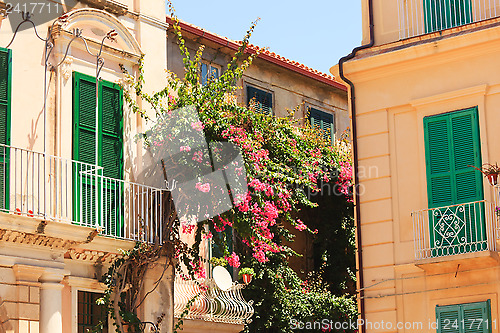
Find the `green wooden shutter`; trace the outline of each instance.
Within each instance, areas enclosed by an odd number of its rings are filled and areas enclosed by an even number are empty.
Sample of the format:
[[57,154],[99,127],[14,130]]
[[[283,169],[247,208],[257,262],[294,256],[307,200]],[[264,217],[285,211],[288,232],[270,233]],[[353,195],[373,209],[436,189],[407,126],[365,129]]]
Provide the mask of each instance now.
[[79,161],[90,164],[97,164],[95,159],[96,155],[95,146],[97,129],[96,128],[96,102],[95,81],[83,76],[75,75],[75,79],[74,81],[76,96],[75,111],[76,131],[77,135],[76,140],[77,147],[74,151],[74,158]]
[[309,108],[309,117],[312,128],[317,128],[322,130],[325,140],[330,142],[334,142],[335,133],[334,124],[334,119],[333,115],[313,108]]
[[[487,242],[484,214],[483,191],[481,174],[474,170],[471,166],[481,167],[481,162],[478,115],[477,107],[465,110],[452,112],[424,118],[424,129],[428,199],[428,208],[446,207],[429,211],[430,245],[432,249],[431,256],[441,256],[486,250]],[[459,204],[467,205],[450,207]],[[475,244],[470,247],[466,244]]]
[[10,150],[7,146],[10,145],[10,130],[11,96],[12,64],[11,50],[0,48],[0,144],[5,145],[5,146],[0,146],[0,210],[9,210],[9,156]]
[[472,8],[470,0],[424,0],[424,10],[425,32],[428,33],[462,25],[467,24],[472,22]]
[[453,194],[451,162],[452,158],[451,153],[451,131],[447,119],[447,115],[441,115],[437,116],[429,117],[424,118],[424,134],[426,154],[426,164],[429,208],[444,206],[453,204]]
[[272,94],[263,90],[255,88],[256,87],[247,86],[247,104],[249,105],[251,100],[255,98],[256,106],[256,110],[262,113],[272,115]]
[[483,200],[482,175],[469,166],[481,167],[479,128],[477,108],[465,110],[452,112],[424,118],[424,134],[426,154],[426,165],[428,188],[428,196],[429,208]]
[[[73,155],[75,160],[103,167],[102,175],[107,178],[98,178],[97,183],[95,178],[81,173],[79,169],[75,171],[75,221],[84,221],[88,223],[103,225],[107,235],[123,236],[123,202],[122,183],[118,181],[123,179],[123,134],[122,91],[118,85],[105,81],[100,81],[99,86],[98,124],[96,128],[96,119],[95,78],[79,73],[74,73],[74,122]],[[96,135],[99,139],[97,162],[96,158],[95,143]],[[103,211],[102,216],[96,216],[96,207],[98,212]]]
[[[100,100],[101,106],[100,106],[102,121],[102,150],[101,165],[104,169],[104,176],[114,179],[119,180],[123,179],[123,135],[122,93],[119,87],[109,82],[103,81],[100,90],[101,99]],[[105,223],[106,232],[111,235],[119,236],[123,236],[123,197],[122,193],[121,182],[106,180],[105,178],[103,186],[103,201],[105,216],[103,216]]]
[[[85,163],[96,165],[96,158],[95,143],[98,132],[96,126],[96,102],[95,79],[89,76],[78,73],[74,73],[73,78],[73,121],[74,125],[73,150],[73,159]],[[95,225],[97,221],[96,211],[98,203],[95,197],[98,197],[96,179],[89,174],[82,174],[82,172],[91,171],[84,167],[75,164],[74,173],[74,185],[75,191],[74,195],[75,199],[74,220],[85,223]]]
[[437,333],[487,333],[491,332],[491,311],[490,300],[487,301],[443,306],[436,306],[436,319],[438,324]]
[[436,307],[436,317],[438,325],[437,333],[460,333],[460,305],[452,305],[450,306]]
[[480,200],[483,200],[483,188],[482,175],[469,166],[473,165],[477,167],[481,167],[481,162],[478,115],[477,108],[454,113],[451,114],[451,122],[455,177],[456,199],[456,203],[461,203]]
[[121,89],[103,81],[102,91],[102,97],[101,101],[102,105],[102,160],[101,164],[104,168],[104,175],[111,178],[118,179],[123,179],[123,156],[122,103]]
[[464,333],[487,333],[491,332],[491,309],[490,300],[486,301],[466,304],[461,305],[461,312],[464,325],[463,330]]

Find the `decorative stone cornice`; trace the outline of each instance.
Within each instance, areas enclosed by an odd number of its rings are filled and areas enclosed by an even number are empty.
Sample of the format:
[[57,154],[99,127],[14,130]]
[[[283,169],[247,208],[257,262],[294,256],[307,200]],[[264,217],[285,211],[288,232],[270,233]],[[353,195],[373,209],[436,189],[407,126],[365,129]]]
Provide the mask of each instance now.
[[81,242],[54,237],[50,237],[45,235],[39,234],[35,234],[12,230],[0,229],[0,241],[28,245],[32,245],[45,247],[49,247],[53,249],[67,249],[80,243]]
[[95,8],[104,10],[115,15],[120,16],[125,15],[128,11],[128,6],[125,5],[117,1],[111,0],[79,0],[79,1],[88,5]]
[[76,249],[71,249],[66,252],[72,260],[76,260],[85,262],[101,264],[108,264],[112,263],[114,259],[121,255],[120,254],[101,251],[92,250]]

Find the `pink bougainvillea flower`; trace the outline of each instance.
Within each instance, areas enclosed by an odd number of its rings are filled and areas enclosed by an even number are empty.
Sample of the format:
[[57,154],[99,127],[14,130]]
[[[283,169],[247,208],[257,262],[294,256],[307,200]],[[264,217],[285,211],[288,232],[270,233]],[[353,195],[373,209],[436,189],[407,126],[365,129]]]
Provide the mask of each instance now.
[[198,151],[194,153],[192,159],[193,160],[199,163],[201,163],[203,160],[203,155],[201,151]]
[[240,259],[238,255],[234,252],[230,255],[232,256],[226,256],[225,258],[228,262],[229,265],[236,268],[240,266]]
[[199,182],[197,183],[196,183],[195,187],[200,191],[204,193],[206,193],[210,191],[210,184],[208,183],[203,184]]
[[307,227],[299,218],[297,221],[297,225],[295,227],[297,230],[302,231],[308,228]]
[[192,149],[188,146],[181,146],[180,149],[181,152],[186,151],[186,152],[190,152],[191,150]]
[[263,251],[258,251],[253,253],[253,257],[255,257],[259,262],[264,263],[270,260],[268,259]]
[[198,263],[193,261],[190,263],[193,268],[195,277],[198,279],[205,279],[206,277],[206,272],[202,261],[200,260]]
[[202,122],[200,121],[195,122],[191,123],[191,126],[194,130],[199,131],[200,131],[204,129],[204,126]]
[[194,229],[195,229],[195,225],[185,224],[183,225],[182,226],[182,233],[187,234],[191,234]]
[[200,151],[198,151],[194,153],[192,159],[193,160],[199,163],[201,163],[203,159],[202,158],[202,152]]

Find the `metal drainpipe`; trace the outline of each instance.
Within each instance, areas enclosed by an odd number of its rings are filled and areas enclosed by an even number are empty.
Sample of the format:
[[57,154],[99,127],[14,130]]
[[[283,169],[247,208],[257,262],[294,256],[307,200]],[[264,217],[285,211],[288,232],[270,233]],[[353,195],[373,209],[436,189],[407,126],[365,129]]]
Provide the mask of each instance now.
[[[357,138],[356,115],[355,92],[354,84],[344,76],[343,66],[346,61],[353,59],[358,51],[372,47],[374,44],[374,31],[373,8],[373,0],[368,0],[369,24],[369,29],[370,39],[369,43],[354,48],[350,54],[341,58],[339,61],[339,74],[343,81],[347,83],[350,87],[351,97],[352,134],[353,143],[352,147],[353,151],[354,169],[354,183],[356,187],[359,184],[358,171],[358,155]],[[359,280],[359,296],[360,302],[359,306],[360,312],[360,319],[365,322],[364,284],[363,271],[362,244],[361,240],[360,205],[359,206],[360,198],[358,189],[355,189],[355,213],[356,219],[357,245],[358,268],[359,272],[358,276]],[[360,328],[360,333],[366,333],[366,327],[363,323]]]

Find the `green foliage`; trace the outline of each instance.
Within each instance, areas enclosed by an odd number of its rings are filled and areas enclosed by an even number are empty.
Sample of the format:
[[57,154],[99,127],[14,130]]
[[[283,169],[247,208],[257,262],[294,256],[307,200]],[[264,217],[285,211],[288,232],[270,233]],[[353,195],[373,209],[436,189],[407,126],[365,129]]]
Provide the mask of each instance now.
[[[308,221],[307,223],[310,228],[318,230],[313,239],[313,252],[314,272],[328,283],[328,290],[337,295],[345,293],[354,294],[356,289],[355,282],[355,273],[356,269],[355,254],[356,249],[355,240],[355,229],[353,215],[353,206],[352,202],[346,202],[341,196],[335,195],[322,195],[319,193],[311,198],[321,209],[316,209],[304,208],[299,214],[304,221]],[[325,192],[330,190],[336,184],[332,183],[322,184]]]
[[[116,333],[126,332],[123,325],[127,324],[129,332],[141,332],[142,328],[141,321],[137,314],[137,308],[141,305],[144,300],[141,294],[144,276],[149,267],[156,264],[159,257],[159,248],[153,245],[149,245],[143,242],[137,242],[133,249],[126,251],[121,249],[121,255],[113,261],[108,270],[103,276],[102,280],[106,286],[103,296],[95,301],[99,305],[103,305],[108,314],[112,318]],[[92,330],[95,332],[102,332],[102,323],[100,323]],[[163,314],[159,321],[160,323],[163,318]]]
[[242,268],[241,268],[239,272],[238,271],[239,276],[246,275],[244,274],[254,275],[255,273],[253,268],[249,267],[244,267]]
[[226,259],[222,258],[213,257],[210,259],[210,263],[215,267],[216,266],[220,266],[224,267],[228,265],[228,263]]
[[301,280],[293,270],[287,265],[285,256],[278,254],[271,256],[269,263],[261,264],[253,261],[256,274],[253,280],[244,291],[245,298],[255,300],[254,306],[255,312],[252,322],[245,327],[245,332],[295,332],[292,322],[320,322],[324,319],[335,322],[342,322],[357,321],[357,307],[355,299],[348,295],[337,297],[326,289],[326,283],[319,277],[309,279],[305,281]]

